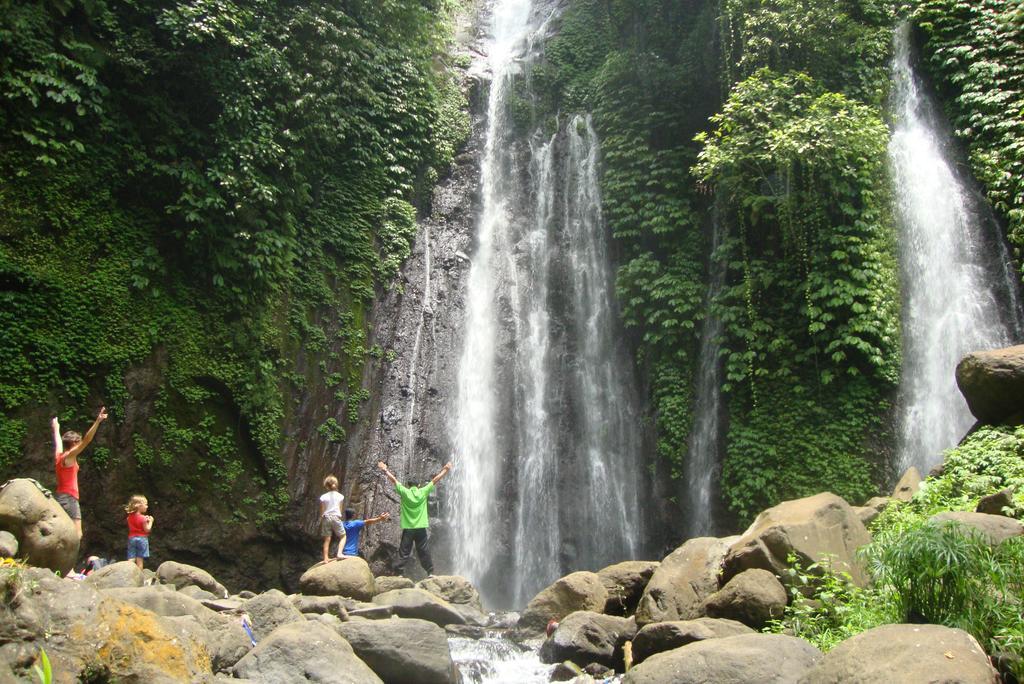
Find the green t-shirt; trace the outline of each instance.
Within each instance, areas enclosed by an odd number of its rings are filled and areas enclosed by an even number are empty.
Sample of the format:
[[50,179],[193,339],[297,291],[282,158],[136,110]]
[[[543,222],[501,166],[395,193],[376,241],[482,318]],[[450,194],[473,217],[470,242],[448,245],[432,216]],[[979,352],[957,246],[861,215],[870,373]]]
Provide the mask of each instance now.
[[427,501],[429,493],[434,489],[434,484],[431,482],[421,487],[407,487],[399,483],[395,485],[401,501],[400,510],[400,522],[401,529],[416,529],[428,527],[428,520]]

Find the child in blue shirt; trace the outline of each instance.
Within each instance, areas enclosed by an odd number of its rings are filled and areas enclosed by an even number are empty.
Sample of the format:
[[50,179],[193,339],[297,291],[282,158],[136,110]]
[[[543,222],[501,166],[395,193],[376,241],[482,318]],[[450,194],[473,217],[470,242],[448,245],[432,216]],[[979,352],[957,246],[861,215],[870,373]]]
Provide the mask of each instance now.
[[389,519],[389,513],[385,512],[376,517],[370,518],[364,520],[355,518],[355,511],[349,507],[344,510],[345,521],[343,523],[346,534],[346,540],[343,552],[345,556],[359,556],[359,544],[360,534],[364,526],[373,524],[384,521]]

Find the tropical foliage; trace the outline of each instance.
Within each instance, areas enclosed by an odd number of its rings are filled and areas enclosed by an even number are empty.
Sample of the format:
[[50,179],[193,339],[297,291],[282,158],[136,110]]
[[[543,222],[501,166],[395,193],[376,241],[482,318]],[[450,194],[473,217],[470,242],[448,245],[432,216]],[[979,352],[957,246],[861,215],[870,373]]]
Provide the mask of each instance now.
[[[366,394],[359,384],[365,358],[365,309],[378,288],[389,286],[413,239],[415,211],[469,129],[453,74],[436,68],[448,38],[452,5],[446,2],[405,3],[394,0],[310,3],[132,0],[17,2],[0,15],[0,383],[0,466],[19,455],[39,407],[73,423],[86,418],[86,403],[102,400],[136,437],[130,450],[103,453],[102,465],[145,465],[155,481],[172,472],[185,491],[213,480],[240,505],[238,515],[277,515],[286,495],[281,425],[317,373],[337,378],[340,407],[316,408],[320,421],[354,419]],[[126,416],[126,405],[140,394],[152,396],[152,416]],[[336,440],[345,430],[335,422],[323,439]]]

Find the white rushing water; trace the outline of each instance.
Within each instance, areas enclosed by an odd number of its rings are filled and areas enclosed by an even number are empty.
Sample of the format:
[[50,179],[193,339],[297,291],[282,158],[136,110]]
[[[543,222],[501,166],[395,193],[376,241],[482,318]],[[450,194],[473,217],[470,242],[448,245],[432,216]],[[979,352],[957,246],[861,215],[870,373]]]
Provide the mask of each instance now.
[[965,353],[1009,345],[1015,329],[1019,329],[1017,306],[1004,247],[994,222],[949,160],[949,136],[944,133],[934,103],[927,97],[914,71],[909,25],[902,25],[896,33],[892,76],[894,83],[892,110],[894,125],[889,150],[900,228],[900,261],[905,301],[903,313],[904,357],[901,397],[899,458],[900,471],[914,465],[923,473],[942,460],[942,452],[956,445],[974,421],[955,383],[955,367]]
[[719,339],[724,331],[721,319],[711,314],[711,304],[724,287],[728,265],[713,258],[723,239],[723,227],[718,219],[717,209],[712,209],[712,236],[709,260],[709,279],[705,305],[707,313],[702,329],[694,407],[694,421],[689,440],[685,469],[686,497],[688,513],[687,527],[688,537],[713,536],[716,532],[713,513],[716,495],[714,489],[720,462],[722,361],[719,357]]
[[643,534],[639,497],[641,432],[632,362],[621,343],[598,186],[598,140],[589,118],[581,115],[563,123],[554,134],[524,135],[522,122],[513,120],[513,96],[520,110],[527,93],[525,73],[555,12],[520,0],[497,0],[493,8],[492,40],[487,51],[492,78],[488,97],[487,126],[481,170],[481,213],[467,281],[464,337],[449,433],[457,461],[448,508],[456,572],[472,579],[490,607],[522,607],[538,590],[570,569],[598,569],[605,564],[635,557]]

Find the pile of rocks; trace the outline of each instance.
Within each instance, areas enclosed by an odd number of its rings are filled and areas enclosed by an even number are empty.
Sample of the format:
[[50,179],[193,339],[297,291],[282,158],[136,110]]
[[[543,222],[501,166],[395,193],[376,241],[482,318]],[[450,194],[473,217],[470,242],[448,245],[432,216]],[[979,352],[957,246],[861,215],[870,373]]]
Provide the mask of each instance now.
[[[759,632],[770,620],[780,618],[793,593],[786,585],[790,557],[796,557],[804,568],[827,559],[835,571],[847,573],[861,587],[869,580],[855,551],[871,539],[863,521],[872,517],[893,499],[913,493],[921,479],[910,473],[897,487],[893,497],[881,498],[857,509],[830,492],[783,503],[760,514],[743,536],[690,539],[659,563],[622,563],[597,572],[577,572],[563,577],[539,593],[529,604],[517,624],[518,637],[543,641],[539,651],[544,662],[557,663],[554,679],[579,680],[580,675],[598,677],[625,672],[625,683],[747,682],[938,681],[961,682],[995,682],[999,679],[980,645],[966,631],[933,625],[888,625],[865,632],[824,654],[804,640],[791,636]],[[1024,534],[1024,526],[1009,518],[974,513],[960,515],[959,521],[987,531],[995,543],[1007,534]]]
[[249,680],[263,682],[414,682],[453,684],[459,681],[444,627],[451,625],[486,625],[488,618],[481,610],[479,595],[466,579],[454,576],[434,576],[414,585],[409,579],[394,577],[374,578],[363,559],[348,558],[312,567],[301,579],[302,593],[288,596],[277,590],[233,594],[202,568],[166,561],[155,571],[141,570],[130,560],[111,564],[80,580],[60,577],[51,570],[8,562],[0,568],[0,682],[28,680],[44,649],[52,665],[55,682],[103,681],[148,682],[205,682]]

